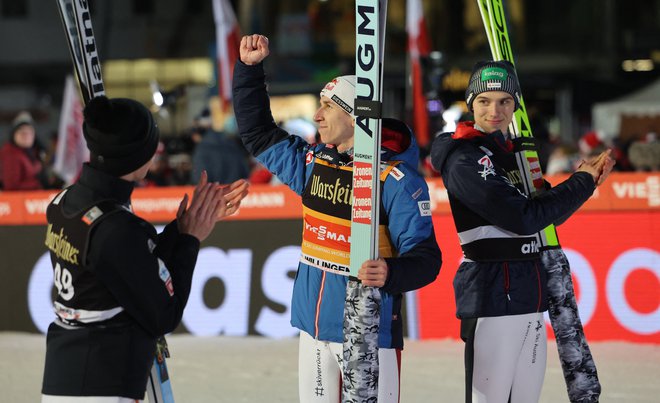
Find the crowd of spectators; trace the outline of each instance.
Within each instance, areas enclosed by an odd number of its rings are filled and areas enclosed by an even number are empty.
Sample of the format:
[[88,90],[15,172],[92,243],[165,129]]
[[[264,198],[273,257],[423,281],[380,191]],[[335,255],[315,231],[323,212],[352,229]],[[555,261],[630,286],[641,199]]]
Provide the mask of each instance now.
[[250,175],[250,158],[237,135],[235,119],[227,118],[221,131],[214,130],[209,110],[205,109],[194,120],[188,131],[182,135],[177,137],[165,138],[161,141],[154,157],[155,161],[141,186],[182,186],[195,184],[203,170],[207,171],[209,181],[224,184],[228,184],[240,179],[248,179]]
[[[276,177],[249,155],[238,136],[235,118],[231,116],[225,120],[221,130],[213,129],[209,110],[205,108],[193,121],[189,130],[179,136],[162,138],[154,157],[154,162],[147,176],[138,186],[145,187],[194,185],[202,170],[207,171],[209,181],[225,184],[231,183],[239,179],[247,179],[253,184],[280,184]],[[298,135],[310,143],[315,142],[317,133],[313,122],[302,119],[293,119],[286,122],[280,122],[280,126],[292,134]]]
[[542,162],[543,172],[550,175],[568,173],[573,172],[582,160],[599,154],[606,149],[612,149],[612,156],[616,162],[614,170],[621,172],[648,172],[660,170],[660,140],[655,132],[651,130],[646,134],[632,137],[626,140],[617,137],[611,138],[601,132],[592,130],[583,134],[574,145],[555,141],[544,144],[547,151],[547,160]]
[[[213,130],[209,110],[204,110],[194,119],[189,130],[179,136],[162,138],[154,158],[154,162],[147,177],[137,186],[145,187],[194,185],[202,170],[207,170],[210,181],[226,184],[239,179],[246,179],[255,184],[279,184],[276,178],[247,153],[238,136],[235,120],[231,117],[226,119],[222,130]],[[543,172],[550,175],[573,172],[582,159],[598,154],[606,148],[611,148],[616,162],[615,171],[660,171],[660,137],[652,130],[623,142],[620,138],[609,138],[597,131],[589,131],[583,134],[577,142],[569,144],[559,141],[557,136],[550,135],[541,124],[535,133],[540,145],[539,155]],[[0,148],[0,190],[13,190],[60,189],[65,183],[53,172],[54,146],[56,135],[52,136],[53,144],[42,145],[36,135],[34,122],[29,112],[21,112],[13,119],[7,141]],[[303,119],[293,119],[286,122],[280,122],[280,126],[289,132],[300,136],[310,143],[317,141],[317,134],[313,122]],[[427,162],[427,153],[422,149],[419,169],[427,178],[438,175]]]

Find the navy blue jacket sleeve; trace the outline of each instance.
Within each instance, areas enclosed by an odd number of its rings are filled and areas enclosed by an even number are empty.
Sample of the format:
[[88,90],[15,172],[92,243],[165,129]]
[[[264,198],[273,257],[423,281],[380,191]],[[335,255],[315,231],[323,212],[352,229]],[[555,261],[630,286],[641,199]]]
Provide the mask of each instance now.
[[[576,209],[568,211],[562,216],[556,220],[555,220],[553,225],[558,226],[562,224],[574,213],[578,210],[580,206],[577,206]],[[543,191],[544,192],[551,189],[552,185],[548,182],[544,180],[545,187]]]
[[240,136],[247,150],[256,157],[276,143],[288,137],[288,133],[277,126],[272,116],[265,81],[265,75],[262,63],[249,66],[238,60],[235,65],[233,79],[233,105]]
[[440,249],[436,241],[430,209],[430,198],[427,185],[423,178],[413,169],[405,164],[399,164],[398,168],[404,176],[400,180],[396,180],[390,175],[385,182],[382,194],[383,206],[386,210],[388,218],[388,229],[391,240],[398,252],[398,256],[385,259],[389,269],[387,281],[382,289],[387,292],[394,294],[415,290],[429,284],[435,280],[439,272],[442,262]]
[[401,293],[421,288],[433,282],[436,278],[438,274],[442,263],[441,254],[433,230],[431,230],[431,234],[424,239],[419,241],[413,249],[395,258],[385,258],[389,271],[387,280],[382,289],[391,294]]
[[470,209],[495,225],[518,234],[527,235],[540,231],[549,225],[566,218],[566,215],[576,211],[593,193],[595,186],[592,176],[584,172],[576,172],[559,185],[533,198],[529,198],[523,194],[503,176],[493,171],[485,170],[483,165],[477,162],[486,155],[479,152],[472,146],[467,143],[449,155],[442,173],[446,188]]
[[247,150],[283,183],[287,185],[296,193],[301,194],[307,180],[307,170],[306,155],[311,146],[299,136],[292,135],[277,126],[271,114],[268,94],[266,89],[264,72],[262,64],[251,66],[246,65],[239,61],[235,66],[233,86],[233,97],[235,115],[240,136]]

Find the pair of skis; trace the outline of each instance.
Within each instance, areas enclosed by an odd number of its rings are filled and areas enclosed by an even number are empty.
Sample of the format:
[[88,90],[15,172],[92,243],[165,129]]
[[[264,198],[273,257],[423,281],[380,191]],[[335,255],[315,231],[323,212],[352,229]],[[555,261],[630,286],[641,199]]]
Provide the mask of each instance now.
[[[100,59],[92,26],[91,15],[87,0],[57,0],[58,7],[65,32],[71,57],[80,87],[85,106],[94,98],[105,94],[105,88],[103,83]],[[165,358],[170,357],[164,337],[160,337],[157,342],[157,349],[147,387],[147,392],[150,403],[175,403],[170,382]]]
[[356,0],[356,97],[354,106],[355,122],[353,172],[353,188],[350,260],[350,277],[347,288],[344,314],[343,367],[342,402],[376,402],[378,398],[378,378],[379,374],[378,347],[381,296],[378,287],[364,287],[356,278],[360,267],[364,261],[378,258],[378,222],[380,202],[380,169],[381,115],[383,74],[383,63],[387,4],[387,0]]
[[[601,390],[595,365],[580,321],[568,260],[561,248],[554,225],[550,225],[537,235],[542,245],[541,254],[541,262],[547,273],[548,288],[549,316],[556,338],[558,350],[570,401],[575,402],[597,402]],[[533,140],[532,133],[524,102],[521,95],[519,108],[514,114],[514,118],[509,130],[516,149],[516,158],[527,195],[533,196],[545,189],[536,145]],[[506,60],[514,64],[513,54],[509,38],[502,0],[477,0],[492,54],[494,60]]]

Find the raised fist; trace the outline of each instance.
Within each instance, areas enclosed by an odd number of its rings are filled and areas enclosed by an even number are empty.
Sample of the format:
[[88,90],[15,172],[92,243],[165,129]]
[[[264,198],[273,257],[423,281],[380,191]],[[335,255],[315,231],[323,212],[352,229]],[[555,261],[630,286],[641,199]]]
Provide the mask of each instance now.
[[255,34],[251,35],[247,35],[242,37],[240,45],[240,60],[247,65],[254,65],[263,61],[269,54],[269,45],[268,38],[262,35]]

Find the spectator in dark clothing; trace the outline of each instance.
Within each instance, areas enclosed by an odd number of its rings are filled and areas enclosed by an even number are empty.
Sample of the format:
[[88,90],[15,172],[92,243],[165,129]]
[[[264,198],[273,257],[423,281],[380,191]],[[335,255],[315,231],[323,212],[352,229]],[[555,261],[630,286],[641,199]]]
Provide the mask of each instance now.
[[172,170],[169,165],[168,157],[164,143],[159,141],[155,154],[152,159],[152,163],[144,179],[136,184],[137,186],[144,187],[160,187],[171,186],[173,181],[172,178]]
[[250,171],[248,156],[246,151],[238,138],[229,129],[230,125],[226,124],[224,130],[220,132],[212,129],[207,109],[196,120],[192,138],[196,143],[192,157],[192,163],[193,167],[192,178],[198,178],[200,173],[205,170],[208,174],[209,181],[225,184],[231,183],[239,179],[245,179],[249,177]]

